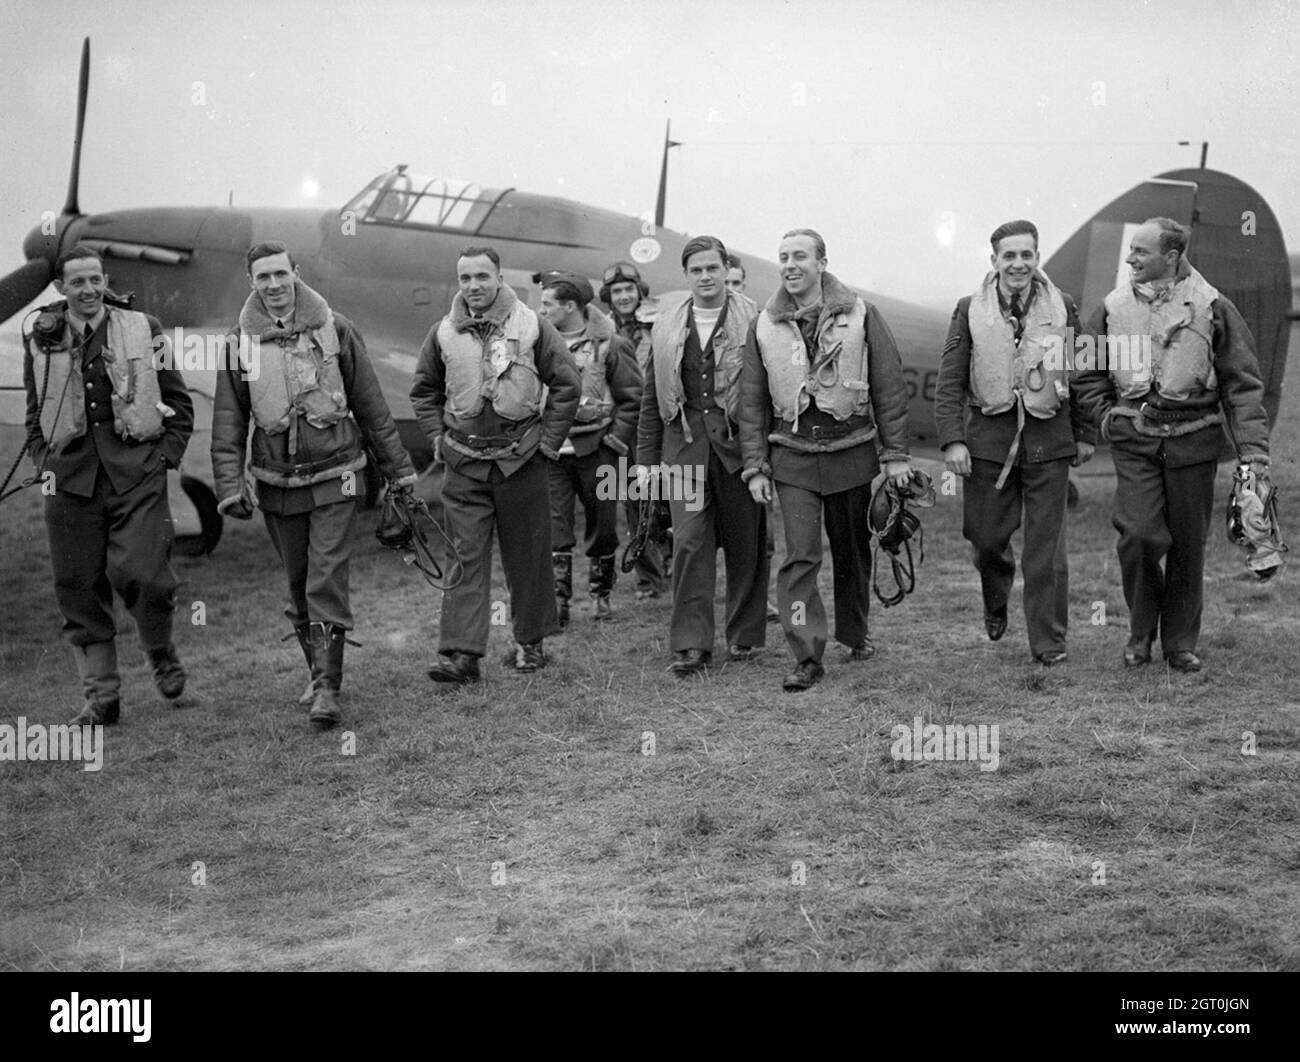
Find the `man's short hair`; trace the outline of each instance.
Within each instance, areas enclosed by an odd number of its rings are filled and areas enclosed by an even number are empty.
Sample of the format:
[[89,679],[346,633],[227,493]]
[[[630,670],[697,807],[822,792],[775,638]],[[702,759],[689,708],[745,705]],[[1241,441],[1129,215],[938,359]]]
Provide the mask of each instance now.
[[500,268],[500,257],[498,253],[494,248],[486,246],[469,246],[460,251],[459,257],[464,258],[469,257],[486,256],[491,260],[499,272]]
[[253,245],[246,254],[246,263],[248,274],[252,276],[252,265],[259,259],[282,253],[288,255],[289,265],[296,268],[296,264],[286,245],[280,241],[267,241]]
[[813,240],[816,253],[819,260],[823,260],[827,258],[825,241],[818,232],[809,228],[794,228],[783,234],[782,240],[792,237],[805,236]]
[[747,277],[747,272],[740,257],[734,253],[729,253],[726,257],[726,264],[729,269],[739,269],[742,273],[742,279]]
[[1039,243],[1039,234],[1035,224],[1022,218],[999,225],[990,236],[990,241],[994,254],[998,253],[1000,241],[1005,238],[1018,235],[1029,235],[1033,238],[1036,251]]
[[543,285],[543,290],[548,290],[553,292],[556,299],[561,302],[575,302],[579,309],[584,309],[592,297],[581,290],[569,280],[556,280]]
[[1154,217],[1146,220],[1143,225],[1156,225],[1159,230],[1159,250],[1162,255],[1175,250],[1181,255],[1186,253],[1191,231],[1187,227],[1168,217]]
[[697,253],[712,251],[716,251],[725,265],[728,260],[728,252],[723,242],[717,237],[704,235],[695,237],[689,240],[684,247],[681,256],[681,263],[684,270],[690,258]]
[[66,264],[71,261],[85,259],[96,259],[100,264],[101,273],[104,269],[104,261],[103,256],[97,249],[85,244],[77,244],[67,251],[59,255],[54,264],[54,275],[56,279],[62,280]]

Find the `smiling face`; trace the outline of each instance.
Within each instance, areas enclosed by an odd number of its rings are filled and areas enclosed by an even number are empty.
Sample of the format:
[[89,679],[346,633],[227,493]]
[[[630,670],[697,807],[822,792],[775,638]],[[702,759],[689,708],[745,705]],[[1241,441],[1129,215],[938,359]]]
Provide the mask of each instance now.
[[706,309],[717,308],[723,304],[726,294],[725,279],[727,267],[719,251],[711,249],[697,252],[688,259],[684,268],[684,272],[692,293],[695,304]]
[[283,252],[256,259],[250,267],[250,285],[261,298],[268,313],[277,318],[285,318],[292,313],[295,302],[295,282],[298,277],[298,268],[293,265],[287,252]]
[[611,285],[609,294],[611,307],[619,314],[624,317],[632,316],[640,302],[640,292],[637,284],[633,281],[619,281]]
[[54,280],[54,285],[59,294],[67,299],[70,307],[80,318],[89,321],[96,317],[102,308],[104,294],[107,289],[108,278],[99,259],[91,257],[71,260],[65,263],[62,278]]
[[795,235],[784,238],[779,246],[778,257],[783,287],[797,302],[813,300],[820,295],[821,280],[827,264],[825,259],[818,257],[816,243],[812,237],[805,235]]
[[1031,234],[1025,233],[1003,237],[998,243],[997,249],[991,256],[991,262],[998,275],[1000,285],[1005,295],[1022,293],[1028,289],[1039,263],[1036,241]]
[[474,312],[480,312],[490,307],[496,298],[502,282],[501,274],[490,257],[485,254],[458,258],[457,271],[459,288],[469,309]]
[[1132,272],[1132,280],[1136,283],[1149,283],[1170,278],[1176,274],[1178,254],[1173,251],[1162,254],[1160,250],[1160,229],[1153,225],[1143,225],[1136,230],[1130,244],[1130,253],[1125,260]]

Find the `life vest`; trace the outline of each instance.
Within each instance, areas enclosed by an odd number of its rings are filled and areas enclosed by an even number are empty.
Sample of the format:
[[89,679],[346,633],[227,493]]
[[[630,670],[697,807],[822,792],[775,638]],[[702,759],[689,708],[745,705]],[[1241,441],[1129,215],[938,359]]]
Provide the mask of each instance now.
[[484,403],[489,401],[496,414],[504,420],[516,421],[537,415],[541,407],[542,387],[535,359],[535,348],[541,334],[536,313],[516,298],[501,324],[493,328],[485,350],[478,333],[472,330],[460,331],[452,324],[451,315],[445,316],[437,327],[437,337],[446,368],[446,410],[457,418],[476,418],[482,411]]
[[[1066,350],[1072,350],[1065,304],[1059,289],[1040,271],[1033,278],[1039,289],[1025,312],[1021,340],[1017,346],[1012,322],[1003,314],[999,304],[997,271],[991,271],[971,298],[967,314],[972,343],[970,377],[972,404],[988,417],[1012,410],[1022,399],[1026,413],[1039,419],[1051,419],[1069,399]],[[1054,357],[1044,360],[1049,351]]]
[[756,336],[768,379],[768,386],[774,411],[780,420],[796,422],[814,398],[819,408],[841,422],[870,412],[868,349],[865,336],[866,307],[862,299],[855,296],[851,309],[825,314],[818,325],[816,368],[811,366],[803,334],[796,320],[774,320],[768,308],[757,317]]
[[614,402],[607,376],[607,358],[612,339],[616,333],[611,320],[594,306],[588,305],[585,310],[587,323],[582,339],[568,345],[581,378],[581,399],[569,434],[582,434],[600,430],[612,423]]
[[[681,365],[686,341],[691,297],[687,297],[678,304],[661,309],[652,327],[652,356],[659,412],[665,425],[675,419],[684,407],[685,393],[681,378]],[[744,300],[733,292],[727,292],[726,311],[721,328],[715,328],[712,339],[715,366],[714,402],[725,410],[730,420],[736,421],[740,401],[739,382],[747,330],[756,308],[751,300]],[[683,417],[683,427],[688,443],[692,438]]]
[[[1189,265],[1187,275],[1177,280],[1167,296],[1150,303],[1137,298],[1131,284],[1123,284],[1107,295],[1104,301],[1107,317],[1107,362],[1119,396],[1126,398],[1143,398],[1153,386],[1161,397],[1176,401],[1217,389],[1217,379],[1213,366],[1212,335],[1213,304],[1220,293]],[[1123,351],[1111,337],[1125,337],[1129,344],[1128,359],[1122,357]]]
[[250,402],[255,423],[267,434],[274,435],[289,430],[295,415],[302,416],[314,427],[325,428],[337,423],[349,415],[348,400],[339,364],[339,342],[333,314],[328,311],[321,327],[303,329],[290,336],[268,339],[250,336],[241,330],[241,340],[259,344],[260,372],[249,383]]
[[[107,325],[101,353],[111,386],[114,430],[125,442],[146,442],[162,436],[165,418],[173,413],[162,401],[156,367],[171,364],[170,342],[164,335],[154,339],[148,318],[141,312],[106,306]],[[53,451],[86,433],[85,389],[82,346],[74,339],[63,305],[53,311],[64,318],[62,344],[45,349],[32,338],[29,342],[36,379],[43,382],[48,362],[48,381],[40,417],[41,432]]]

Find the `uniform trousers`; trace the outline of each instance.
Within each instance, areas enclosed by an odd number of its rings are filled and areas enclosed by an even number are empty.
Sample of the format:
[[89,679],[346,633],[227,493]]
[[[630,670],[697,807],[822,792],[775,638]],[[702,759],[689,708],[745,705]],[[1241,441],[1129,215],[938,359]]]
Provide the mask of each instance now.
[[1066,511],[1070,457],[1038,463],[1014,464],[1001,491],[995,485],[1002,468],[1001,462],[972,458],[972,471],[964,483],[963,534],[974,548],[974,559],[981,581],[984,610],[988,614],[1005,608],[1015,579],[1015,554],[1010,540],[1024,519],[1023,606],[1031,654],[1065,651],[1069,597],[1066,539]]
[[869,522],[870,483],[826,495],[777,480],[776,489],[783,520],[786,554],[776,578],[777,601],[787,642],[797,662],[822,659],[828,636],[827,614],[818,589],[818,578],[823,562],[823,516],[832,557],[836,640],[849,647],[860,645],[867,635],[872,563]]
[[1163,443],[1153,453],[1137,454],[1112,446],[1117,479],[1114,525],[1119,533],[1118,551],[1124,595],[1130,614],[1130,631],[1134,637],[1152,639],[1158,632],[1163,652],[1195,651],[1201,628],[1205,548],[1212,516],[1217,462],[1209,461],[1177,468],[1166,468]]
[[[531,644],[560,632],[552,576],[552,553],[547,460],[539,451],[508,478],[494,462],[486,482],[471,478],[448,466],[442,486],[448,533],[460,557],[461,582],[444,594],[440,630],[439,653],[465,652],[481,656],[486,652],[491,616],[491,552],[494,527],[509,591],[514,638],[520,644]],[[458,573],[454,566],[447,573],[454,579]]]
[[[559,553],[572,553],[576,544],[574,508],[576,501],[582,504],[584,515],[584,551],[586,556],[593,559],[615,555],[618,547],[617,514],[617,459],[607,447],[599,446],[592,453],[582,456],[565,455],[548,464],[552,551]],[[596,490],[602,484],[601,493],[607,495],[602,500]]]
[[[714,599],[717,577],[717,548],[722,547],[726,569],[726,608],[725,629],[727,644],[754,647],[765,645],[766,599],[770,562],[765,550],[767,508],[754,502],[738,472],[729,472],[710,446],[707,469],[687,467],[678,474],[695,474],[692,503],[686,501],[682,490],[670,489],[670,506],[674,528],[672,574],[673,604],[670,626],[670,651],[694,649],[712,651],[715,633]],[[702,485],[698,480],[699,471],[704,472]]]
[[288,578],[289,604],[284,612],[295,626],[313,622],[329,623],[350,630],[354,626],[349,597],[349,581],[352,531],[356,521],[357,505],[355,500],[346,499],[288,515],[264,510],[265,525]]
[[124,494],[116,494],[101,467],[97,474],[90,498],[57,490],[46,498],[44,507],[58,607],[63,617],[63,634],[72,645],[80,646],[113,641],[117,633],[113,608],[113,590],[118,594],[135,621],[142,648],[147,652],[168,648],[172,642],[174,596],[178,582],[169,562],[174,534],[168,500],[166,470],[160,466]]

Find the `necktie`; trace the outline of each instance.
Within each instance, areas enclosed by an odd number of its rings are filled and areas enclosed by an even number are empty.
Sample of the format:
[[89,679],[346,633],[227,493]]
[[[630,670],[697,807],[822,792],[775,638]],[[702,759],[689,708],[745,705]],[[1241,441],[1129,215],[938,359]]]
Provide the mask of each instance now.
[[1020,297],[1018,293],[1014,293],[1011,297],[1010,310],[1013,323],[1015,341],[1018,343],[1022,338],[1024,327]]

